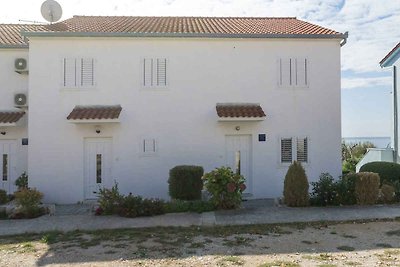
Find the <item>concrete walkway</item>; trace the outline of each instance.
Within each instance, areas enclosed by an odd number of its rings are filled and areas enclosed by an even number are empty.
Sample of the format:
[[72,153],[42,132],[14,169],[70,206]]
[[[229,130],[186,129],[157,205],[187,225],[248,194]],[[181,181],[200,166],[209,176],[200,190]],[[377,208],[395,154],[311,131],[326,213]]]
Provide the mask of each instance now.
[[380,206],[380,205],[364,207],[357,206],[349,207],[333,207],[321,208],[317,207],[299,208],[278,207],[260,202],[259,205],[254,205],[255,202],[249,202],[244,204],[244,208],[233,211],[225,211],[209,212],[201,214],[193,213],[185,213],[169,214],[151,217],[131,218],[124,218],[116,216],[94,216],[90,214],[47,216],[29,220],[0,220],[0,235],[7,235],[27,233],[36,233],[56,230],[60,231],[87,230],[129,228],[180,226],[202,226],[225,225],[254,224],[286,223],[291,222],[330,221],[343,221],[363,219],[393,219],[400,216],[400,205]]

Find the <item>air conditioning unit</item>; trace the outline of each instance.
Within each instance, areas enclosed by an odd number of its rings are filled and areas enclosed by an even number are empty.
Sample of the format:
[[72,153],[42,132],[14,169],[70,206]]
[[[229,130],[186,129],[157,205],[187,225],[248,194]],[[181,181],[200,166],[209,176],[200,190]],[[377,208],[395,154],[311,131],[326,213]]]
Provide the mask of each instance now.
[[15,71],[19,73],[23,72],[27,72],[28,70],[27,60],[24,58],[17,58],[14,63]]
[[17,107],[27,107],[27,95],[23,93],[18,93],[14,95],[14,106]]

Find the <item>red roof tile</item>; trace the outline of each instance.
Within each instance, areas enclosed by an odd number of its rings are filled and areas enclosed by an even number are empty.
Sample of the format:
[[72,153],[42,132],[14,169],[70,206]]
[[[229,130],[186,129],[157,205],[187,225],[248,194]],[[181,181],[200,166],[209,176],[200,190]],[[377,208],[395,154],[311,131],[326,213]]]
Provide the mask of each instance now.
[[4,123],[6,124],[11,123],[15,123],[21,119],[25,113],[26,112],[20,111],[0,111],[0,123]]
[[118,119],[122,108],[119,104],[115,106],[76,106],[68,116],[67,119],[70,120],[83,120],[104,119]]
[[400,42],[384,57],[380,62],[380,66],[381,65],[396,51],[400,48]]
[[259,104],[237,103],[220,103],[216,105],[216,110],[219,117],[224,118],[244,118],[242,117],[251,118],[257,118],[266,117],[266,116],[263,110]]
[[44,27],[42,25],[22,24],[0,24],[0,46],[2,45],[19,46],[26,46],[27,44],[24,40],[21,35],[21,31],[28,31],[45,30],[40,28]]
[[73,16],[75,17],[53,24],[44,26],[39,29],[33,29],[33,31],[46,32],[92,33],[127,33],[150,34],[172,34],[221,35],[231,35],[274,34],[279,35],[283,34],[290,35],[317,35],[342,36],[341,33],[313,24],[295,18],[253,17],[145,17],[123,16]]

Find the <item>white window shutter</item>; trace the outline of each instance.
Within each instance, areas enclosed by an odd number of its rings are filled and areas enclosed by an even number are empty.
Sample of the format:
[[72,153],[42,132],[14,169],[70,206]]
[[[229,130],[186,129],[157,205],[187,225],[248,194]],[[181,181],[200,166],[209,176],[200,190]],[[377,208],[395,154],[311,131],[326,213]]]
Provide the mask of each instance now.
[[300,162],[304,162],[304,163],[308,162],[308,139],[306,138],[297,138],[297,161]]
[[292,138],[285,138],[281,139],[281,162],[284,163],[291,163],[293,158],[292,155]]
[[285,87],[291,86],[292,84],[292,73],[291,75],[292,69],[292,64],[291,59],[281,58],[279,62],[280,66],[279,67],[279,74],[280,72],[279,82],[280,86]]
[[75,87],[78,85],[77,82],[77,72],[78,68],[77,64],[77,60],[73,58],[64,58],[63,61],[63,86],[66,87]]
[[94,86],[94,59],[92,58],[83,58],[81,59],[80,60],[80,86],[84,86],[82,87],[89,86]]
[[155,153],[156,151],[156,140],[154,139],[144,139],[143,142],[143,152],[146,153]]
[[154,71],[153,63],[153,59],[151,59],[147,58],[143,60],[143,85],[147,87],[149,87],[153,86],[153,69]]
[[156,67],[156,71],[157,75],[156,76],[156,85],[159,86],[166,86],[167,76],[167,72],[166,74],[167,68],[167,63],[165,58],[160,58],[156,59],[157,62]]
[[307,60],[304,58],[297,58],[296,61],[296,86],[304,87],[308,85],[307,78]]

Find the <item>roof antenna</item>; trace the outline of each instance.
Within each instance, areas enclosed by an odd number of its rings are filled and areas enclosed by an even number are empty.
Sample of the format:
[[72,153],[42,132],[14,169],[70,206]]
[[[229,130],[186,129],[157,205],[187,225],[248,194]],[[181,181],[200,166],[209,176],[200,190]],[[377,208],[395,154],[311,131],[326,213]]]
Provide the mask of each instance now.
[[62,9],[60,4],[54,0],[47,0],[41,4],[41,13],[44,19],[50,23],[51,24],[61,19],[62,13]]

